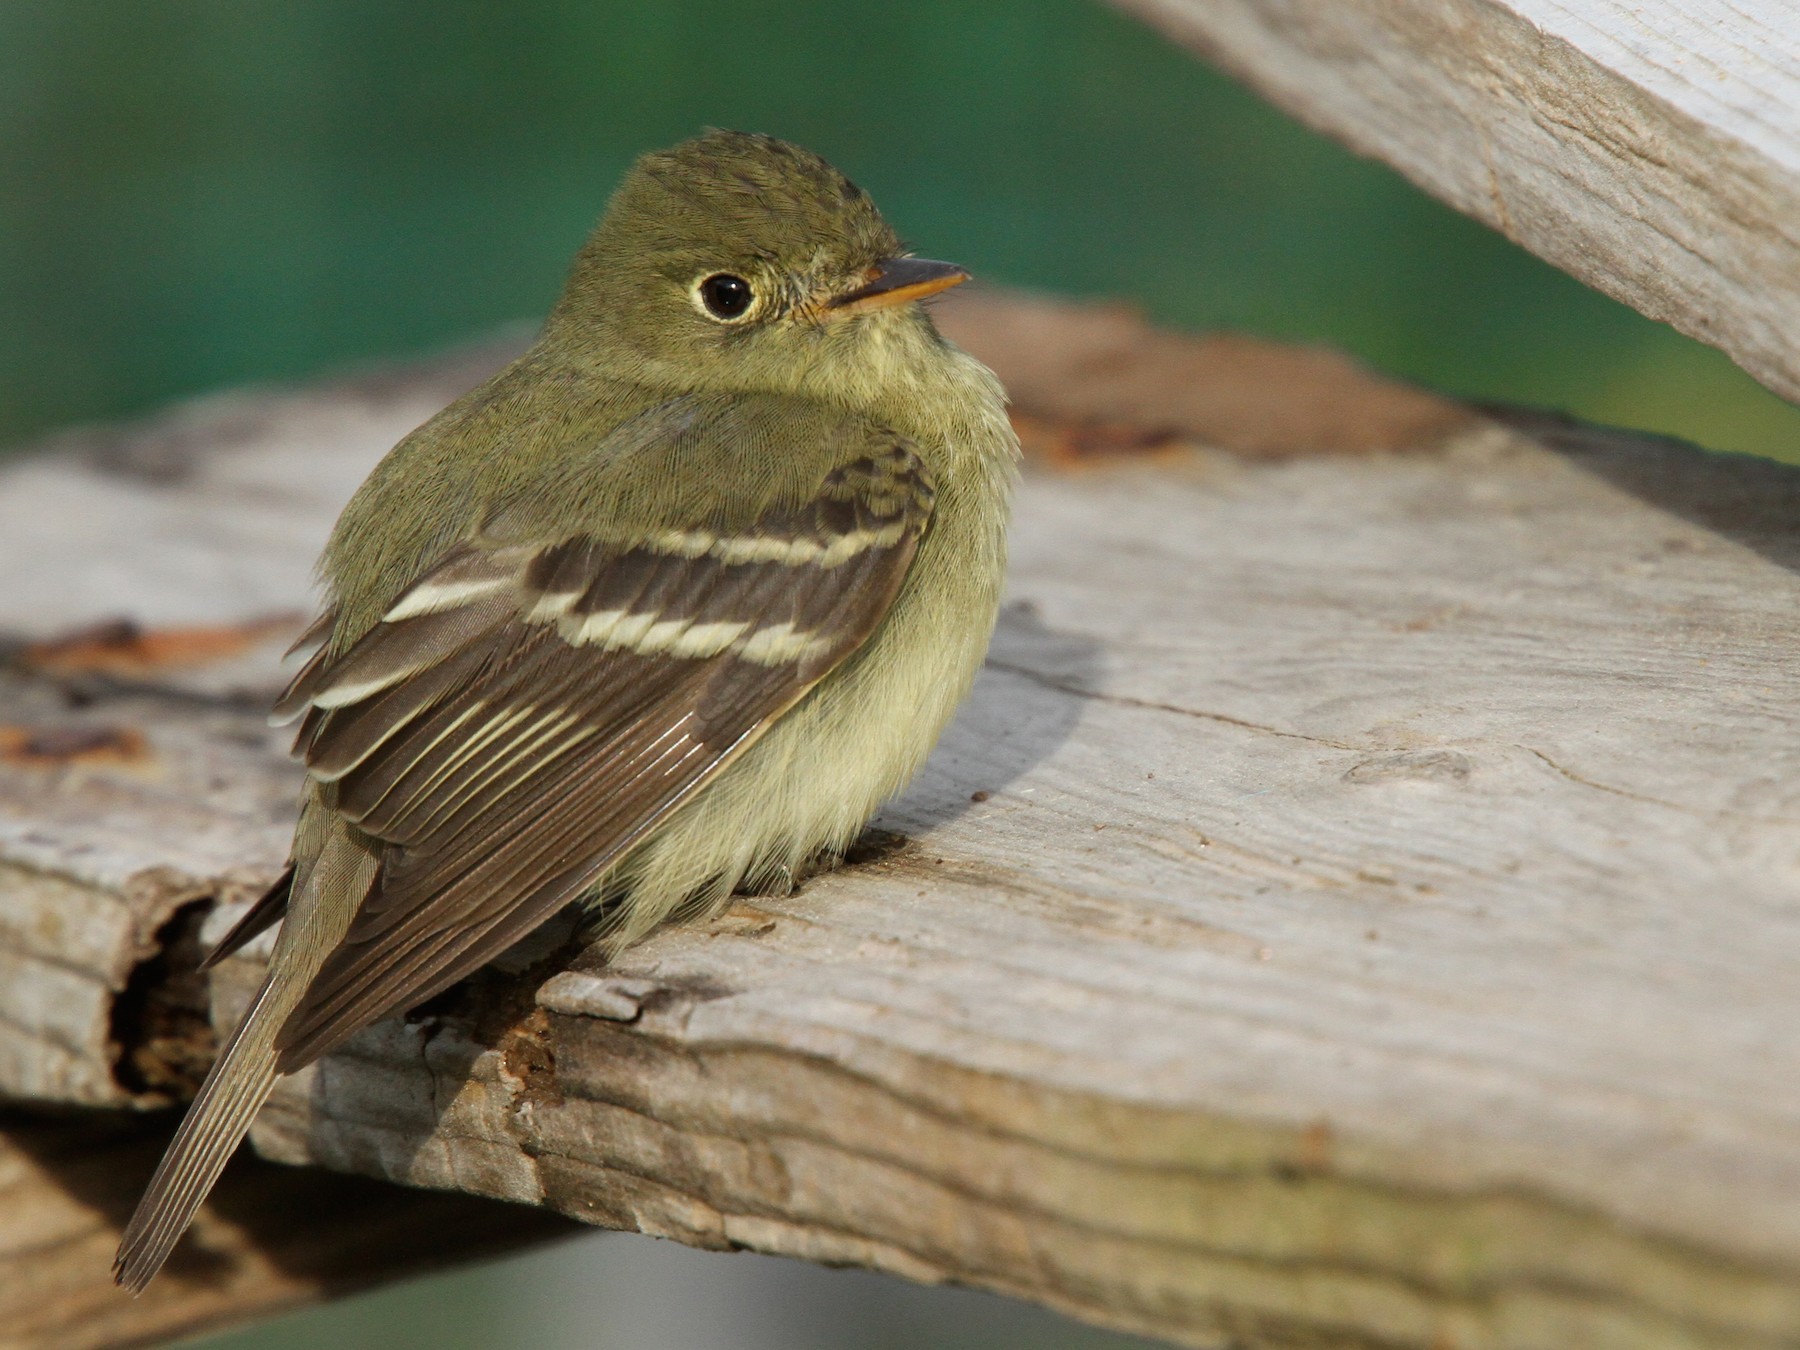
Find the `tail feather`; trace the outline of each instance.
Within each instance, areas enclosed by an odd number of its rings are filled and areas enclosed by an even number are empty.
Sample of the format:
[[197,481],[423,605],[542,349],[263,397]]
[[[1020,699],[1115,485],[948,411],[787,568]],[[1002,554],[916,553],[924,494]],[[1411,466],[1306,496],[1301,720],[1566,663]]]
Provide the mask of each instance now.
[[266,979],[187,1112],[125,1230],[113,1265],[116,1282],[136,1293],[147,1287],[195,1216],[270,1093],[277,1075],[275,1045],[278,1033],[331,951],[339,942],[372,883],[376,869],[374,856],[339,825],[324,842],[316,862],[302,873]]
[[274,1084],[273,1017],[267,1015],[271,985],[266,982],[251,1010],[204,1083],[158,1167],[126,1229],[114,1263],[115,1281],[136,1293],[145,1289],[190,1223],[248,1129]]
[[295,877],[295,866],[291,862],[278,879],[200,962],[199,969],[205,971],[219,964],[283,918],[288,906]]

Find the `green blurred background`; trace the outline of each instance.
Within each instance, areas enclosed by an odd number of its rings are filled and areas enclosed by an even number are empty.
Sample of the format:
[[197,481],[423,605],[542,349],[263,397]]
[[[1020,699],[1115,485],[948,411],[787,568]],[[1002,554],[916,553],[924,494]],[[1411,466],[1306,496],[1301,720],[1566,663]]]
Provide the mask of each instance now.
[[[1283,117],[1129,20],[1085,0],[791,0],[787,3],[408,0],[45,0],[0,8],[0,445],[75,421],[127,416],[183,395],[249,381],[279,380],[448,343],[546,309],[572,252],[633,154],[715,124],[774,132],[814,146],[863,182],[909,239],[996,282],[1132,300],[1156,318],[1191,329],[1226,327],[1344,347],[1377,367],[1454,392],[1563,408],[1593,419],[1671,432],[1707,445],[1800,460],[1800,415],[1713,352],[1610,302]],[[996,1299],[620,1237],[588,1240],[472,1273],[426,1281],[212,1342],[213,1350],[632,1346],[634,1350],[883,1350],[917,1346],[1094,1350],[1128,1343]]]
[[815,146],[867,186],[910,240],[998,282],[1134,299],[1157,318],[1191,328],[1229,327],[1342,346],[1381,368],[1456,392],[1565,408],[1595,419],[1673,432],[1711,446],[1800,458],[1800,412],[1763,391],[1722,357],[1597,295],[1367,163],[1308,133],[1128,19],[1085,0],[792,0],[788,3],[408,0],[47,0],[0,7],[0,444],[67,422],[127,415],[181,395],[250,380],[291,379],[350,362],[438,345],[546,308],[568,259],[632,154],[714,124],[770,131]]

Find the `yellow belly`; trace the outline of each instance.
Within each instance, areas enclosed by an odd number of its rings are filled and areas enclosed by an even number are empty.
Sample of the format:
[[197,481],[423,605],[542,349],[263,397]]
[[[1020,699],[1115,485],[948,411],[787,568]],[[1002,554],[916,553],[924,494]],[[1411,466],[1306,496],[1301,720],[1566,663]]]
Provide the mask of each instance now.
[[628,946],[676,911],[699,915],[723,903],[741,883],[760,884],[786,871],[793,873],[822,851],[841,851],[857,837],[876,810],[916,774],[970,688],[984,657],[995,621],[1004,573],[1003,531],[1012,472],[1009,455],[995,457],[996,472],[964,478],[957,489],[940,496],[937,512],[893,607],[865,646],[827,677],[624,860],[606,890],[619,898],[606,926],[609,945]]

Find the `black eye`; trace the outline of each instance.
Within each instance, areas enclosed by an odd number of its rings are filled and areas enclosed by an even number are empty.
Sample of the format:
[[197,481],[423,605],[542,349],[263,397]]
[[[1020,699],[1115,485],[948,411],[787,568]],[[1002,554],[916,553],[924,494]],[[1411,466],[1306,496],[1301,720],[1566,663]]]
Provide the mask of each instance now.
[[720,319],[734,319],[746,313],[754,298],[750,284],[734,274],[713,274],[700,282],[699,290],[702,301],[709,313]]

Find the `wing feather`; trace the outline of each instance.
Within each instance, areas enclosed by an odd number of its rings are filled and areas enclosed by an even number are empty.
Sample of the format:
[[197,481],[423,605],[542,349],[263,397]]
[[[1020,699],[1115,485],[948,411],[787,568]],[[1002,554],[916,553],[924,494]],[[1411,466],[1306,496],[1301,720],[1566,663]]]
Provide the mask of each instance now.
[[274,725],[283,725],[299,717],[309,709],[311,697],[328,670],[329,638],[337,622],[337,613],[328,607],[320,613],[287,650],[286,655],[292,656],[309,647],[315,648],[277,699],[271,711],[270,722]]
[[204,971],[214,967],[283,919],[288,907],[295,878],[295,866],[290,862],[279,877],[257,900],[200,962],[198,969]]
[[886,432],[880,445],[827,473],[810,499],[767,510],[750,527],[727,531],[704,523],[627,542],[579,536],[487,547],[479,539],[456,546],[396,599],[383,619],[340,654],[304,669],[283,704],[305,716],[296,746],[337,811],[382,845],[380,871],[353,922],[278,1035],[281,1071],[299,1068],[368,1023],[413,1005],[470,973],[562,906],[592,888],[629,847],[742,751],[872,633],[896,595],[929,520],[933,488],[915,453]]

